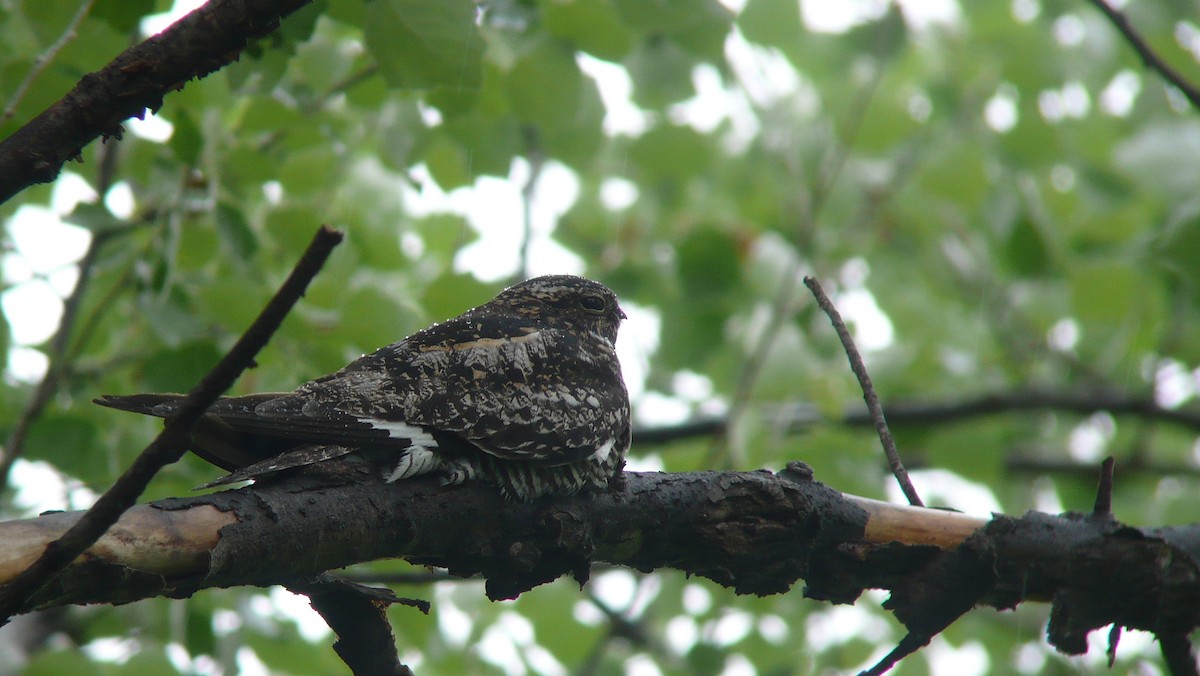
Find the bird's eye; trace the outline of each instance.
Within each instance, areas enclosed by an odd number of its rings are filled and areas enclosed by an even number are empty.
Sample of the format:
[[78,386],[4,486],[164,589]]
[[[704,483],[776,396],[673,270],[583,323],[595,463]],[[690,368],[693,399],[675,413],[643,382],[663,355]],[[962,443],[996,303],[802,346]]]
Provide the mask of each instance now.
[[597,313],[603,312],[605,308],[605,303],[604,299],[598,296],[590,295],[580,297],[578,302],[581,307],[588,312]]

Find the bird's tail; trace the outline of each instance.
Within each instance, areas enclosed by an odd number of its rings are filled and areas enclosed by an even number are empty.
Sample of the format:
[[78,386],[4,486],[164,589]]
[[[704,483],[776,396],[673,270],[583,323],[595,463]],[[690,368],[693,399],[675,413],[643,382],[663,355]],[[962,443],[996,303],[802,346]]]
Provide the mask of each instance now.
[[103,395],[93,400],[96,404],[116,409],[164,418],[174,412],[185,395],[177,394],[146,393],[131,395]]
[[[259,437],[235,430],[217,415],[206,415],[197,422],[193,431],[190,449],[201,458],[228,471],[232,471],[254,464],[284,451],[296,443]],[[168,418],[178,410],[186,395],[178,394],[144,393],[131,395],[104,395],[93,400],[99,405],[161,418]],[[244,397],[237,400],[252,408],[257,400],[275,395],[264,394]]]

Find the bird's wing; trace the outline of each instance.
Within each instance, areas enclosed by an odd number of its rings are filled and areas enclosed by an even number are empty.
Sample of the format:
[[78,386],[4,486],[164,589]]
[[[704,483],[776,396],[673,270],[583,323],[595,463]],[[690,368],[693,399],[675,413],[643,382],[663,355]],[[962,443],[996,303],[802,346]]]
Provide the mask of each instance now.
[[[628,445],[628,402],[612,345],[597,337],[594,344],[581,344],[583,338],[557,329],[537,326],[520,316],[472,311],[356,360],[338,372],[310,382],[287,394],[259,394],[219,399],[207,412],[208,427],[221,428],[223,446],[255,445],[254,452],[230,461],[224,451],[205,453],[199,438],[196,445],[201,456],[227,469],[244,467],[303,444],[438,448],[440,443],[434,435],[452,434],[501,459],[540,462],[550,466],[575,462],[597,453],[603,455]],[[168,418],[177,408],[182,395],[137,395],[100,398],[98,404]]]
[[309,465],[344,456],[354,451],[355,448],[337,445],[319,444],[298,447],[287,452],[241,468],[213,481],[198,486],[193,490],[201,490],[259,478],[277,473],[283,470]]
[[518,316],[469,313],[448,322],[432,326],[407,339],[360,358],[337,373],[306,384],[294,393],[255,404],[252,420],[235,420],[219,413],[234,426],[249,424],[275,426],[289,435],[313,434],[312,440],[330,443],[401,443],[405,445],[437,446],[433,432],[450,433],[470,441],[482,450],[502,459],[564,464],[588,457],[607,444],[604,454],[628,440],[615,438],[613,430],[627,419],[627,400],[616,359],[610,344],[597,339],[598,346],[581,346],[579,337],[556,329],[535,326]]
[[[201,423],[216,430],[225,429],[232,435],[228,443],[244,445],[267,439],[293,440],[297,442],[359,445],[375,443],[396,444],[398,440],[351,415],[331,410],[320,416],[304,415],[297,406],[289,408],[288,403],[297,404],[292,393],[259,393],[236,397],[221,397],[210,407]],[[96,404],[168,419],[180,408],[184,395],[155,393],[123,396],[106,395],[94,400]],[[259,452],[253,454],[255,461],[274,453]],[[271,411],[269,415],[259,413],[260,408]]]

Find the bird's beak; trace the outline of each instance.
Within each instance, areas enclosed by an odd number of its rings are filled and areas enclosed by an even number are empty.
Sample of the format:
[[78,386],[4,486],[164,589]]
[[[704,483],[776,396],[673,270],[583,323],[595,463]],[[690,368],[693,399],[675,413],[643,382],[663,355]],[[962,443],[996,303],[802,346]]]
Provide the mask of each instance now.
[[616,308],[616,313],[618,317],[622,320],[624,320],[628,318],[625,312],[619,307]]

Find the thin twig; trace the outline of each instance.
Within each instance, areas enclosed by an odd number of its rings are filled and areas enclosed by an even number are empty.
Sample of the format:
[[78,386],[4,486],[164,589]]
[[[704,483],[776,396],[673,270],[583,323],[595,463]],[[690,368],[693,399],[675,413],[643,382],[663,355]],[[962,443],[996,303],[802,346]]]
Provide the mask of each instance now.
[[1115,461],[1112,456],[1108,456],[1102,463],[1100,477],[1093,512],[1094,516],[1111,516],[1114,483],[1114,469]]
[[923,506],[923,503],[912,484],[900,458],[877,395],[863,361],[840,315],[815,278],[806,276],[803,281],[812,293],[821,309],[828,315],[842,343],[850,363],[851,369],[856,376],[864,393],[864,399],[882,444],[891,470],[910,504],[914,506]]
[[[86,250],[77,267],[77,278],[75,286],[64,301],[62,314],[58,327],[50,345],[47,370],[26,404],[25,409],[0,450],[0,488],[7,486],[7,479],[13,464],[23,453],[26,440],[31,427],[42,415],[68,371],[72,357],[69,353],[70,341],[75,329],[81,305],[90,283],[101,248],[108,239],[105,233],[93,233]],[[110,187],[115,168],[116,144],[107,143],[102,146],[96,190],[101,200]]]
[[[751,392],[761,373],[779,331],[790,316],[789,307],[796,290],[796,277],[800,274],[803,260],[798,256],[793,258],[784,273],[772,304],[768,322],[747,358],[738,379],[728,416],[729,424],[715,437],[705,464],[712,467],[729,448],[729,435],[749,406]],[[810,229],[815,226],[848,158],[855,139],[861,130],[867,111],[882,78],[882,68],[878,68],[871,82],[860,92],[851,110],[845,133],[846,141],[837,147],[812,188],[807,213],[803,215],[801,226]]]
[[47,370],[31,395],[22,414],[16,423],[5,442],[0,457],[0,486],[6,485],[8,475],[14,463],[23,453],[28,434],[34,423],[41,418],[47,405],[57,391],[67,368],[67,349],[81,303],[102,243],[100,238],[93,237],[78,267],[78,276],[75,288],[65,302],[59,327],[50,345]]
[[[1052,459],[1046,456],[1053,455],[1058,451],[1044,450],[1036,450],[1031,451],[1017,450],[1005,454],[1004,468],[1006,472],[1044,475],[1051,474],[1059,474],[1077,478],[1082,481],[1095,478],[1096,470],[1094,463],[1073,461],[1068,459]],[[1200,468],[1185,462],[1158,462],[1146,461],[1128,462],[1128,454],[1123,454],[1122,471],[1127,476],[1138,475],[1148,477],[1167,477],[1195,479],[1200,476]],[[890,418],[894,426],[894,418]]]
[[379,63],[372,63],[351,74],[330,86],[323,94],[302,105],[302,109],[305,114],[314,114],[318,112],[335,96],[345,92],[352,87],[373,77],[379,71]]
[[[1186,409],[1169,409],[1161,407],[1148,396],[1127,396],[1118,391],[1093,388],[1087,391],[1068,392],[1034,389],[1022,389],[943,401],[891,401],[887,407],[889,424],[894,427],[952,423],[975,418],[1024,411],[1057,411],[1088,415],[1101,412],[1143,420],[1168,422],[1192,431],[1200,431],[1200,412],[1193,407]],[[780,431],[795,432],[818,424],[838,424],[853,427],[874,425],[867,410],[849,410],[842,417],[831,419],[815,406],[798,403],[780,406],[775,412],[768,412],[767,417]],[[634,444],[661,444],[721,434],[729,424],[729,417],[701,417],[676,425],[634,429]],[[1161,471],[1167,465],[1158,465],[1148,471]]]
[[860,676],[881,676],[892,668],[902,659],[928,644],[929,639],[909,633],[901,640],[897,646],[875,665],[868,669],[860,672]]
[[1195,109],[1200,110],[1200,89],[1186,80],[1181,74],[1163,60],[1150,46],[1131,24],[1126,16],[1103,0],[1089,0],[1090,3],[1103,13],[1137,53],[1146,67],[1158,73],[1169,83],[1181,91]]
[[5,622],[22,607],[26,600],[90,546],[132,505],[158,471],[179,459],[186,452],[192,429],[212,403],[227,390],[269,340],[320,269],[332,250],[344,238],[340,232],[323,225],[290,275],[261,313],[225,356],[184,398],[178,412],[168,419],[165,429],[154,439],[123,474],[63,536],[46,547],[41,556],[0,591],[0,622]]
[[519,281],[532,277],[531,265],[533,237],[533,208],[535,191],[544,166],[544,158],[537,144],[536,131],[528,128],[525,133],[527,149],[526,158],[529,164],[529,175],[521,191],[523,214],[522,224],[523,228],[523,234],[519,256],[519,268],[517,273],[520,277]]
[[1108,668],[1111,670],[1115,662],[1117,650],[1122,632],[1122,624],[1114,623],[1109,631],[1106,651],[1107,663]]
[[80,23],[86,18],[96,0],[84,0],[58,39],[39,55],[35,59],[29,71],[13,92],[8,103],[0,114],[0,124],[7,122],[14,114],[17,107],[37,77],[48,67],[55,57],[76,35],[76,31]]

